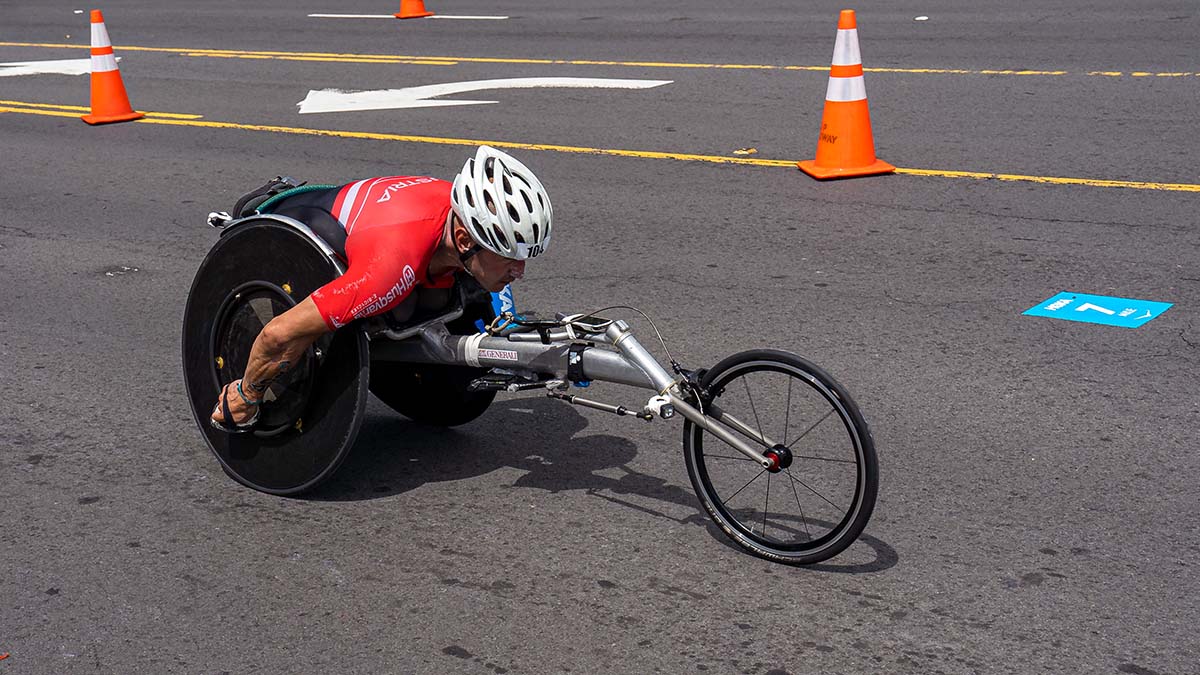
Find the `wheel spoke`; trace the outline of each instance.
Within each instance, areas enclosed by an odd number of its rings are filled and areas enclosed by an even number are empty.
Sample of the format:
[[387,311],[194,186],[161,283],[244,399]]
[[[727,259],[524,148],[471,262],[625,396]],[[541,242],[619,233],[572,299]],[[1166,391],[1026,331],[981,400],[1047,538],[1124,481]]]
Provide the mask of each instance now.
[[798,509],[799,509],[801,518],[806,534],[811,541],[813,538],[809,529],[807,519],[805,515],[796,490],[794,481],[790,482],[790,483]]
[[737,491],[723,500],[727,503],[731,502],[733,498],[753,482],[759,477],[765,473],[766,473],[766,469],[764,468]]
[[831,407],[829,411],[816,422],[807,429],[797,438],[786,446],[790,449],[793,445],[801,440],[826,419],[835,412],[835,408]]
[[790,413],[790,405],[792,390],[792,386],[794,378],[788,376],[788,385],[787,402],[785,408],[785,426],[783,434],[781,436],[782,439],[786,440],[788,434],[787,433],[789,427]]
[[754,404],[753,399],[748,386],[748,377],[741,377],[756,421],[760,438],[766,438],[762,431],[762,426]]
[[839,511],[842,511],[841,507],[835,504],[823,495],[802,481],[794,477],[791,473],[789,468],[786,472],[789,478],[793,481],[803,486]]

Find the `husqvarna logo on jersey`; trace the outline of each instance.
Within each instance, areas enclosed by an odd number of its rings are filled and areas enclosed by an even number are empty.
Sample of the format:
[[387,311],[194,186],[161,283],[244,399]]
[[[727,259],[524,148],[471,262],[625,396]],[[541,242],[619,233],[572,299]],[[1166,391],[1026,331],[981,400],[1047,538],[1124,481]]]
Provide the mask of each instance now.
[[374,294],[351,312],[355,318],[360,318],[374,314],[381,311],[391,305],[394,301],[408,293],[415,285],[415,274],[411,266],[405,265],[402,274],[402,279],[381,297]]
[[377,201],[377,203],[383,203],[391,200],[392,193],[411,186],[435,182],[437,179],[425,177],[411,179],[398,181],[387,186],[382,194]]

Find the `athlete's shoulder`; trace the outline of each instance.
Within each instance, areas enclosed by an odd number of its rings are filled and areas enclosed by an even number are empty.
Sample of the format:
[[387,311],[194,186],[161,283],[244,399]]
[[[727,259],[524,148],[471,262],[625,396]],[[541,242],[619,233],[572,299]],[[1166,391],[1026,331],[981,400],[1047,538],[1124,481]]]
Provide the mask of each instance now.
[[388,202],[397,197],[402,197],[405,202],[449,201],[449,196],[451,184],[439,179],[425,176],[398,176],[386,178],[377,182],[369,191],[369,199],[380,204]]
[[410,175],[394,175],[392,176],[379,176],[352,181],[341,186],[343,193],[348,192],[363,193],[370,192],[374,193],[386,191],[393,192],[403,189],[421,186],[429,186],[447,190],[453,185],[448,181],[428,176]]
[[389,187],[395,185],[399,189],[420,185],[440,183],[450,185],[449,181],[429,176],[413,175],[396,175],[392,176],[380,176],[362,181]]

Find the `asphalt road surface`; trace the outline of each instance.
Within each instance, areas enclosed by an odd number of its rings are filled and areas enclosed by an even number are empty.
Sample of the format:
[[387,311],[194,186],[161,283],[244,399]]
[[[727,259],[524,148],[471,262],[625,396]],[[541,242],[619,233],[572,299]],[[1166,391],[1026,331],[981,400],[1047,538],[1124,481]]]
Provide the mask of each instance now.
[[[77,119],[88,104],[88,75],[0,75],[0,656],[0,673],[560,673],[1198,673],[1200,460],[1197,456],[1200,264],[1197,229],[1200,12],[1193,2],[862,2],[856,6],[877,155],[900,168],[896,175],[817,183],[793,167],[814,153],[839,9],[834,3],[696,1],[669,8],[628,1],[552,3],[427,0],[437,14],[508,16],[500,20],[315,19],[310,13],[392,14],[395,2],[112,2],[102,6],[133,106],[153,114],[138,122],[92,127]],[[782,567],[739,551],[706,519],[683,469],[679,422],[644,423],[526,395],[503,395],[480,420],[450,431],[417,426],[373,400],[353,455],[329,483],[302,500],[261,495],[226,478],[197,431],[182,388],[180,322],[192,276],[216,237],[203,218],[278,173],[331,184],[392,172],[451,177],[478,142],[528,144],[511,150],[539,172],[555,200],[556,238],[516,289],[518,306],[547,314],[631,303],[655,318],[677,357],[695,367],[748,347],[786,347],[824,366],[854,394],[872,427],[881,459],[880,501],[862,538],[841,556],[809,568]],[[493,104],[300,114],[296,105],[315,89],[371,90],[531,76],[670,80],[651,89],[496,89],[444,96]],[[60,2],[0,2],[0,63],[88,58],[88,8]],[[1137,329],[1022,315],[1062,291],[1174,304]],[[592,397],[635,405],[635,391],[600,385]]]

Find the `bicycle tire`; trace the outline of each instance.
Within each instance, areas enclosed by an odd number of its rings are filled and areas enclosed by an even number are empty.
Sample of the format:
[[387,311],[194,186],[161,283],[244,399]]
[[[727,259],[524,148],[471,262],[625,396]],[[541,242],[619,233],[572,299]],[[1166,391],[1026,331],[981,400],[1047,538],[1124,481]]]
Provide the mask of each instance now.
[[[784,440],[778,443],[788,449],[789,465],[774,473],[742,455],[689,421],[685,422],[683,444],[688,473],[701,504],[717,526],[737,545],[757,556],[793,566],[818,563],[840,554],[861,535],[874,509],[878,488],[878,464],[872,436],[859,408],[844,388],[818,366],[795,354],[781,350],[761,349],[731,355],[704,373],[700,381],[704,405],[714,411],[732,404],[740,410],[745,407],[738,380],[743,383],[750,410],[741,415],[756,424],[760,437],[764,429],[759,410],[768,408],[764,399],[755,405],[749,377],[761,373],[757,383],[788,379],[787,401],[784,405]],[[814,417],[823,404],[830,409],[792,443],[787,445],[792,410]],[[755,482],[766,490],[761,506],[744,496],[738,507],[732,503]],[[784,496],[771,503],[771,477],[782,474]],[[793,495],[799,516],[781,513],[784,506],[791,508],[788,492]],[[805,455],[797,456],[790,447],[803,441]],[[847,505],[845,510],[823,493],[837,491],[835,498]],[[793,403],[795,384],[799,383],[801,404]],[[714,439],[713,447],[705,452],[705,435]],[[822,425],[835,414],[841,425]],[[852,480],[843,467],[854,464]],[[779,406],[773,404],[769,410],[778,412]],[[759,442],[761,452],[770,448]]]

